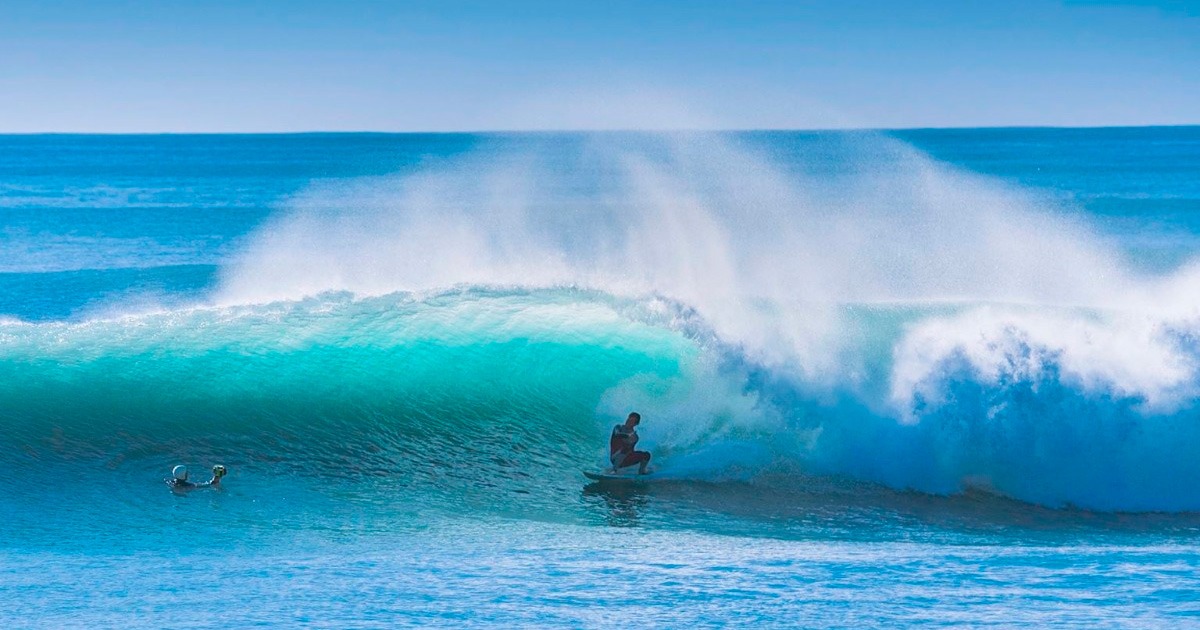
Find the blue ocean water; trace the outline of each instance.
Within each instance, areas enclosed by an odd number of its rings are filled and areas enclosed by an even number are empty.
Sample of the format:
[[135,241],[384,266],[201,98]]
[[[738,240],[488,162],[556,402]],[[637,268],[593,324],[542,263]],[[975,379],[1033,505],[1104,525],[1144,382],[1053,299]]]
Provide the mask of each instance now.
[[[1200,127],[1117,129],[1012,129],[686,134],[335,134],[196,136],[0,136],[0,620],[8,627],[726,627],[1200,627]],[[589,484],[580,472],[602,467],[608,429],[632,409],[643,413],[642,443],[654,453],[658,480],[638,485]],[[162,480],[181,462],[200,477],[216,462],[231,470],[222,488],[173,492]]]

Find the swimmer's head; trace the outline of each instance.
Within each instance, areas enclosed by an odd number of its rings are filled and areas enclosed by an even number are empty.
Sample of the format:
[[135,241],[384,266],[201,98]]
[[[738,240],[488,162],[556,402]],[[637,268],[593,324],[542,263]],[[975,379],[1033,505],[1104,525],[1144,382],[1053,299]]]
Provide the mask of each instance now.
[[227,473],[226,467],[220,464],[212,466],[212,472],[214,477],[219,479],[226,475]]
[[186,466],[182,465],[176,465],[172,470],[172,474],[175,480],[186,481],[188,476],[188,472]]

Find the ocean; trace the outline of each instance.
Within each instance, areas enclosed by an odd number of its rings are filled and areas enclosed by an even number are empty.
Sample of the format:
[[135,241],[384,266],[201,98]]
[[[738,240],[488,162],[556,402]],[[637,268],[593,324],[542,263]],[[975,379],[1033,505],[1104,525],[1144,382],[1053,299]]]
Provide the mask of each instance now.
[[[560,628],[927,628],[931,627],[1200,628],[1200,127],[786,132],[0,136],[0,625],[10,628],[479,627]],[[591,484],[581,473],[604,467],[609,430],[632,410],[642,413],[641,446],[653,454],[651,483]],[[180,463],[201,481],[215,463],[229,468],[221,487],[176,491],[163,482]]]

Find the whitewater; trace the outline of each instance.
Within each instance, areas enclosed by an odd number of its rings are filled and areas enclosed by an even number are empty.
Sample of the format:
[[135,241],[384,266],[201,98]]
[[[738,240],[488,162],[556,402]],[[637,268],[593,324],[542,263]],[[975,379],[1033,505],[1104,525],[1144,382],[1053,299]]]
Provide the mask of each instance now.
[[[610,602],[655,626],[873,627],[886,626],[1200,627],[1200,220],[1200,128],[1018,129],[882,132],[327,134],[259,136],[5,136],[0,150],[0,618],[11,627],[469,626],[626,627]],[[580,471],[604,465],[607,430],[633,409],[643,414],[642,438],[666,481],[621,489],[586,483]],[[174,464],[229,467],[223,490],[173,493],[162,481]]]

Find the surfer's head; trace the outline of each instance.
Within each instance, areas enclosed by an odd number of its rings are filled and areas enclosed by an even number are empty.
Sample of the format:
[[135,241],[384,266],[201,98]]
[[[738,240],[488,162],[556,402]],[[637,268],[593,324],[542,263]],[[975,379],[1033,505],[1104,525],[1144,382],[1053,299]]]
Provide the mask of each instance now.
[[212,467],[212,471],[214,478],[219,479],[226,475],[227,473],[225,466],[217,464]]
[[181,481],[186,481],[188,476],[188,472],[186,466],[182,465],[176,465],[172,470],[172,474],[175,479]]
[[627,418],[626,422],[626,426],[631,427],[635,427],[640,423],[641,417],[639,413],[635,412],[631,412]]

